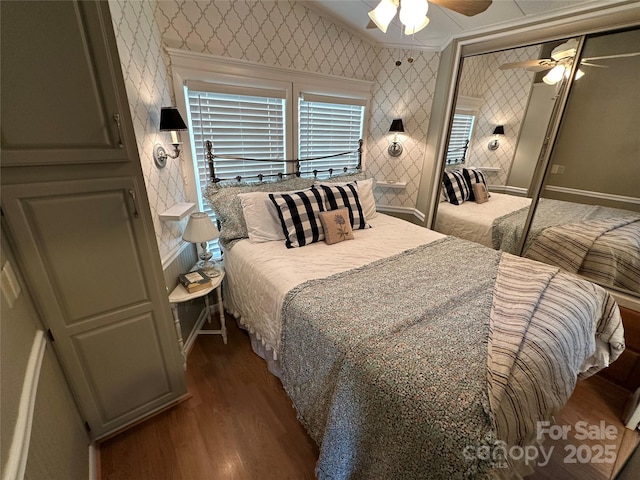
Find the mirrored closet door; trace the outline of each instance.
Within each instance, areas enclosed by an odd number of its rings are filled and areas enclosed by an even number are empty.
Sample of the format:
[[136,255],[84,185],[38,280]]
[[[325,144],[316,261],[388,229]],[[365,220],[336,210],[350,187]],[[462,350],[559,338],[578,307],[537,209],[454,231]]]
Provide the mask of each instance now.
[[640,88],[640,28],[626,31],[586,36],[581,54],[578,73],[571,87],[539,196],[523,250],[525,256],[547,263],[559,265],[605,286],[640,294]]
[[[444,163],[440,202],[435,208],[433,228],[438,231],[572,270],[598,283],[636,295],[640,294],[640,224],[636,219],[640,210],[640,89],[637,84],[640,73],[640,29],[635,28],[622,31],[601,33],[464,57],[461,61]],[[485,204],[476,200],[472,192],[458,192],[456,180],[462,178],[471,183],[485,181],[491,194]]]
[[[490,190],[490,204],[479,206],[470,191],[468,201],[452,201],[446,194],[442,196],[435,215],[434,230],[461,237],[516,254],[528,215],[535,178],[540,178],[541,155],[552,116],[560,106],[560,93],[566,86],[566,77],[561,75],[555,82],[547,77],[555,63],[554,57],[561,58],[563,67],[570,70],[575,54],[578,39],[566,39],[466,57],[462,59],[449,135],[444,177],[456,178],[454,172],[476,177],[482,175]],[[493,228],[495,222],[504,217],[500,230]]]

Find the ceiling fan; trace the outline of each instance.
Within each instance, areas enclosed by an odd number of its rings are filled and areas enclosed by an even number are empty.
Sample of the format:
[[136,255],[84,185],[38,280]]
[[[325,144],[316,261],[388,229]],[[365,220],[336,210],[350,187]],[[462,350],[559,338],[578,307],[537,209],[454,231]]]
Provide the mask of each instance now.
[[[568,77],[571,69],[572,63],[577,51],[578,39],[572,39],[554,48],[551,53],[551,58],[547,58],[518,62],[514,62],[502,64],[499,68],[503,70],[517,68],[524,68],[529,71],[536,72],[541,72],[547,70],[551,70],[543,78],[544,82],[550,85],[558,83],[564,76]],[[583,58],[580,62],[580,66],[608,68],[606,65],[601,65],[590,62],[616,58],[635,56],[640,55],[640,52],[632,52],[630,53],[617,54]],[[575,81],[584,76],[585,72],[579,68],[576,72]]]
[[[428,10],[428,4],[427,0],[380,0],[376,8],[368,13],[371,20],[367,26],[366,29],[378,28],[384,33],[386,33],[388,26],[395,16],[400,6],[399,18],[405,29],[404,34],[411,35],[421,30],[427,26],[430,20],[426,15]],[[473,16],[483,12],[492,4],[492,0],[430,0],[430,2],[439,6],[462,14],[466,16]]]

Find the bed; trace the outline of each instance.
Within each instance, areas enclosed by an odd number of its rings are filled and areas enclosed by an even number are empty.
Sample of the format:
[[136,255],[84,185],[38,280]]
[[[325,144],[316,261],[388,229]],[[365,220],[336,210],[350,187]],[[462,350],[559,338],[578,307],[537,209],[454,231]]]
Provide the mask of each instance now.
[[[582,275],[598,283],[640,293],[640,214],[627,210],[541,198],[524,247],[524,256],[545,263],[562,267],[566,271]],[[524,227],[531,199],[492,192],[489,202],[479,204],[469,200],[457,205],[445,201],[439,204],[434,228],[440,232],[480,243],[487,246],[516,254]]]
[[[290,238],[254,241],[249,235],[256,218],[264,220],[268,215],[230,219],[246,213],[242,200],[282,195],[292,201],[303,187],[305,206],[319,188],[300,179],[269,185],[230,187],[211,186],[206,195],[221,218],[225,268],[225,305],[250,333],[254,350],[269,362],[271,371],[280,377],[302,423],[321,449],[315,472],[319,479],[398,478],[508,478],[531,472],[532,464],[508,455],[509,449],[535,443],[537,420],[549,419],[568,399],[579,375],[587,376],[613,362],[624,349],[623,329],[615,300],[600,287],[555,268],[438,233],[371,210],[372,181],[361,176],[334,179],[328,190],[352,188],[362,201],[358,209],[367,213],[363,228],[352,228],[352,239],[329,244],[317,240],[296,248]],[[341,210],[357,215],[339,205],[326,214],[330,216]],[[283,214],[279,211],[282,229],[287,232]],[[488,447],[491,457],[477,453]],[[256,188],[257,192],[233,190]]]
[[[526,211],[532,202],[530,198],[492,192],[488,202],[479,204],[472,201],[466,201],[458,206],[445,201],[439,203],[434,227],[436,231],[473,241],[494,249],[493,239],[493,223],[499,218],[516,211]],[[509,253],[516,253],[514,250]]]

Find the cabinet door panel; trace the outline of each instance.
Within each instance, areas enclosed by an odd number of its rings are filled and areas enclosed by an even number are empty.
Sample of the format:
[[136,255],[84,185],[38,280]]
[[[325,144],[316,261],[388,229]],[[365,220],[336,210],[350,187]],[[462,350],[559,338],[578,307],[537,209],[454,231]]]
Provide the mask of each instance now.
[[1,7],[2,131],[3,165],[32,165],[128,161],[114,116],[122,112],[113,80],[113,68],[120,68],[118,60],[110,57],[105,31],[97,21],[104,7],[95,2],[66,1],[0,2]]
[[144,194],[133,177],[5,185],[2,189],[2,205],[12,235],[19,246],[25,275],[44,321],[55,337],[54,344],[78,402],[92,429],[92,436],[98,437],[138,419],[145,414],[167,405],[185,392],[182,363],[165,289],[159,288],[149,241],[147,215],[135,214],[140,211],[129,191],[138,192],[138,201]]
[[[118,418],[136,409],[144,406],[170,393],[170,383],[165,371],[154,319],[150,313],[120,322],[88,331],[73,337],[73,342],[84,374],[90,381],[91,390],[96,399],[102,417],[105,422]],[[146,348],[141,348],[143,338]]]
[[[70,195],[48,195],[24,200],[23,205],[30,224],[39,227],[33,231],[34,239],[42,252],[42,256],[54,288],[61,299],[66,324],[71,324],[99,314],[149,300],[142,274],[142,262],[135,247],[136,239],[126,202],[131,201],[125,188],[107,191],[87,192]],[[72,231],[81,235],[70,235]],[[111,281],[100,281],[106,278]]]

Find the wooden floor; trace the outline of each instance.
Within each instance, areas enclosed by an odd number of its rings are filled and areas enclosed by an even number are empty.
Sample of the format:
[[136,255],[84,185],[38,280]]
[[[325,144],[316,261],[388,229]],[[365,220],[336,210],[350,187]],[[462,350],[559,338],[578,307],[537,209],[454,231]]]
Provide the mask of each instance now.
[[[227,318],[229,341],[226,346],[218,335],[200,336],[189,356],[187,375],[188,387],[192,397],[183,403],[101,443],[99,472],[102,480],[152,480],[256,479],[301,480],[314,478],[314,467],[319,451],[299,423],[290,402],[279,381],[267,371],[265,363],[251,351],[249,340],[245,332],[237,328],[232,318]],[[548,466],[538,469],[531,478],[537,480],[550,479],[583,480],[611,478],[638,442],[637,433],[625,429],[619,420],[626,396],[623,391],[596,376],[579,383],[573,396],[557,420],[558,424],[573,425],[580,419],[594,425],[604,420],[606,424],[615,426],[619,434],[614,442],[617,463],[564,464],[567,454],[565,444],[583,444],[570,437],[567,441],[554,443],[554,454]]]

